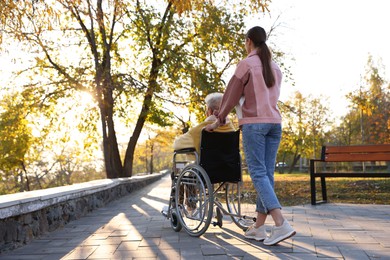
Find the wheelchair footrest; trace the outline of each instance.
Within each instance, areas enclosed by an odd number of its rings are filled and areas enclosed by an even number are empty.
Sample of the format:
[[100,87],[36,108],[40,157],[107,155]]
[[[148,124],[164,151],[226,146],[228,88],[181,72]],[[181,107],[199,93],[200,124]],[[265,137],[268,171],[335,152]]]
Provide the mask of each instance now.
[[213,226],[217,226],[218,225],[221,229],[223,225],[223,215],[221,211],[217,206],[216,208],[216,214],[217,222],[214,221],[212,222]]
[[163,207],[161,211],[161,214],[165,217],[167,218],[168,216],[168,206],[167,205],[163,206]]
[[217,226],[219,226],[221,228],[222,227],[222,223],[217,222],[213,221],[212,224],[214,227]]

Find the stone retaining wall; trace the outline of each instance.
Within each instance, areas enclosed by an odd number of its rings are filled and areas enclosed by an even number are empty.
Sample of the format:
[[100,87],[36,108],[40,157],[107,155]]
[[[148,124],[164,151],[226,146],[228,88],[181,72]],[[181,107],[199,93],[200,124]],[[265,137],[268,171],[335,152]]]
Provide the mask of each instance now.
[[110,179],[99,180],[83,183],[60,187],[21,193],[0,196],[0,253],[4,251],[11,250],[28,243],[33,239],[62,227],[71,221],[78,219],[97,208],[102,207],[111,201],[127,195],[133,191],[141,188],[161,178],[163,173],[141,176],[135,176],[130,178]]

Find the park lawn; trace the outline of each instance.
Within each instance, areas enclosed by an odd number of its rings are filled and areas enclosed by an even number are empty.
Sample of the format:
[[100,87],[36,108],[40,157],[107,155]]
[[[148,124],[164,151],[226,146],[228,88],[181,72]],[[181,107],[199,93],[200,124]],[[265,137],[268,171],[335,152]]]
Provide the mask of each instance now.
[[[365,204],[390,204],[390,178],[326,178],[327,186],[328,203],[342,203]],[[297,205],[310,204],[310,175],[301,173],[285,174],[281,174],[275,173],[275,190],[282,205],[285,206],[293,206]],[[321,192],[320,189],[319,179],[317,182],[317,199]]]

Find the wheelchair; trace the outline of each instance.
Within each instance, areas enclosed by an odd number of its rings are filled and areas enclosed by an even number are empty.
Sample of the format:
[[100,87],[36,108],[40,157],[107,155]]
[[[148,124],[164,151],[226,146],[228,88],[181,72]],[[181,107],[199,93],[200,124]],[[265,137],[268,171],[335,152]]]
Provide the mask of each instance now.
[[210,225],[222,227],[224,215],[229,216],[236,225],[244,231],[256,221],[255,215],[256,201],[257,195],[249,178],[245,183],[242,179],[242,166],[239,145],[240,135],[240,131],[230,132],[209,132],[202,130],[201,137],[200,154],[198,154],[194,148],[184,149],[174,151],[173,160],[173,167],[171,175],[172,182],[168,208],[161,212],[170,222],[172,229],[177,232],[183,229],[191,236],[197,237],[205,233]]

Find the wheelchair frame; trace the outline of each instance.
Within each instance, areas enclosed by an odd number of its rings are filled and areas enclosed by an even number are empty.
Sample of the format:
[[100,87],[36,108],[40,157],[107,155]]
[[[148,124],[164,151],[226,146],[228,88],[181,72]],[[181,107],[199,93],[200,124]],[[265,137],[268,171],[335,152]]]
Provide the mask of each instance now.
[[[168,208],[166,212],[161,213],[170,220],[172,229],[177,232],[183,229],[191,236],[199,236],[206,232],[210,224],[221,227],[223,226],[223,215],[229,216],[238,227],[245,230],[256,221],[255,214],[255,210],[257,194],[253,189],[248,189],[243,188],[241,163],[241,157],[238,149],[239,171],[239,178],[234,182],[230,176],[229,181],[218,178],[212,182],[206,170],[200,165],[202,152],[200,156],[193,147],[174,151],[173,160],[173,167],[171,175],[172,182]],[[203,144],[204,135],[202,130],[201,148]],[[224,136],[225,133],[212,133]],[[216,221],[213,221],[215,207],[215,215]],[[245,204],[241,203],[244,198]],[[239,131],[234,133],[239,135]],[[223,206],[225,202],[226,208]]]

